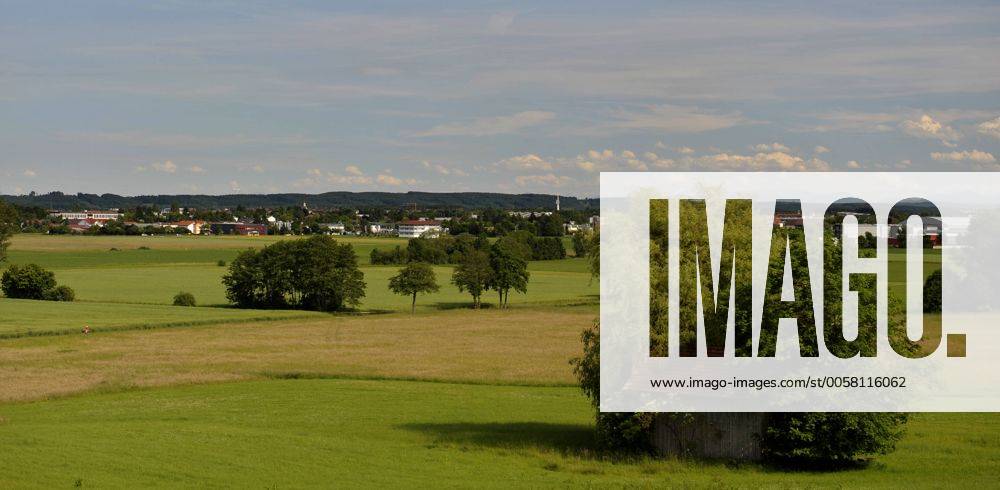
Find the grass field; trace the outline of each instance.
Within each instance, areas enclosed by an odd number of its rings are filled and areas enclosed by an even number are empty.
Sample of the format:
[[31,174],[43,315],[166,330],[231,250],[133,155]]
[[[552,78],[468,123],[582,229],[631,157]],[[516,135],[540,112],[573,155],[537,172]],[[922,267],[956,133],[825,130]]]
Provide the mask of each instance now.
[[[273,242],[275,237],[55,237],[20,235],[10,255],[12,263],[37,262],[53,269],[59,280],[74,287],[81,301],[66,303],[0,299],[0,483],[0,487],[191,487],[416,486],[539,487],[543,485],[617,487],[848,487],[885,488],[939,486],[993,487],[1000,477],[1000,418],[995,414],[916,414],[897,452],[878,458],[865,468],[838,472],[785,471],[761,465],[667,459],[609,459],[594,450],[592,408],[576,386],[568,359],[580,353],[580,331],[598,318],[597,289],[582,258],[532,263],[528,295],[511,295],[511,310],[468,310],[468,297],[445,285],[441,293],[419,298],[417,315],[406,314],[409,299],[389,294],[384,284],[397,268],[363,266],[369,290],[361,314],[336,314],[209,307],[185,308],[166,305],[177,290],[192,291],[203,305],[226,302],[219,279],[226,269],[215,264],[244,248]],[[360,248],[395,244],[392,240],[347,239]],[[437,267],[439,283],[448,283],[450,267]],[[84,323],[96,329],[90,336],[77,333]]]
[[[180,291],[192,292],[201,306],[218,306],[228,304],[221,279],[228,269],[217,265],[218,260],[231,261],[239,251],[251,246],[262,246],[288,237],[205,237],[53,236],[23,234],[15,237],[9,256],[9,262],[15,264],[36,263],[55,272],[59,282],[74,288],[78,301],[171,305],[173,295]],[[597,281],[591,281],[586,260],[533,261],[528,268],[532,273],[528,295],[511,294],[511,305],[568,302],[596,302]],[[391,294],[387,288],[389,278],[397,273],[398,267],[364,265],[362,269],[368,286],[361,308],[365,310],[409,310],[409,298]],[[451,308],[469,303],[469,297],[450,284],[451,266],[435,267],[441,292],[419,297],[418,306],[423,309]],[[337,239],[353,244],[362,264],[367,264],[371,249],[406,244],[405,239],[342,237]]]
[[865,469],[839,472],[782,472],[759,466],[648,459],[609,461],[595,457],[591,429],[592,409],[576,388],[498,386],[367,380],[274,380],[124,392],[3,406],[0,427],[0,447],[7,449],[0,463],[0,486],[83,487],[333,487],[535,487],[560,485],[630,487],[797,487],[910,488],[927,486],[989,488],[996,485],[1000,429],[997,416],[929,414],[916,416],[899,450]]

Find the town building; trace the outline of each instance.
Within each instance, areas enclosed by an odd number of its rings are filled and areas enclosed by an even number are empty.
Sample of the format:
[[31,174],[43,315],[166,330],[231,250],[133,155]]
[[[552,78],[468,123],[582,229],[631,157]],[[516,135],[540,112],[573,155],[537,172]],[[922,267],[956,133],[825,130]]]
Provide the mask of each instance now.
[[168,224],[168,225],[174,228],[184,228],[188,230],[192,234],[201,234],[203,228],[208,222],[197,220],[186,220]]
[[118,220],[123,217],[123,213],[111,210],[105,211],[95,211],[86,210],[77,212],[51,211],[48,216],[57,217],[68,221],[79,220],[94,220],[103,221]]
[[368,233],[375,235],[390,235],[395,234],[396,231],[394,226],[390,224],[383,223],[377,222],[367,223],[367,229]]
[[442,221],[421,219],[419,220],[409,220],[400,222],[398,228],[398,235],[402,238],[415,238],[423,236],[438,236],[442,231]]
[[317,225],[323,232],[329,234],[342,235],[346,232],[346,227],[343,223],[337,222],[335,223],[321,223]]

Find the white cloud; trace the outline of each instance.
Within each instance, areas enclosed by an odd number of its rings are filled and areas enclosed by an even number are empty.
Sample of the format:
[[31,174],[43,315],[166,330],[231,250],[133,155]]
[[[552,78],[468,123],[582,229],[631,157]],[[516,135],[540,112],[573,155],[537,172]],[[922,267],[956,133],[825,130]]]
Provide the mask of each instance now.
[[241,187],[238,181],[233,180],[229,182],[229,184],[231,191],[236,192],[240,192]]
[[394,176],[387,174],[379,174],[375,180],[380,184],[392,186],[398,186],[403,184],[402,180]]
[[543,111],[524,111],[512,115],[482,118],[460,123],[453,123],[437,125],[426,131],[415,133],[414,136],[422,137],[437,136],[489,136],[493,135],[515,133],[525,128],[535,126],[547,122],[555,117],[555,113]]
[[821,154],[826,153],[831,151],[830,149],[826,147],[821,145],[817,145],[814,149],[814,153],[817,154]]
[[854,169],[858,169],[862,166],[858,161],[854,160],[850,160],[846,164],[848,168]]
[[789,147],[777,142],[769,144],[758,144],[751,147],[754,151],[763,152],[774,151],[787,152],[791,151]]
[[995,138],[1000,139],[1000,117],[983,122],[977,126],[977,131],[981,134],[994,137]]
[[515,177],[515,183],[521,187],[537,186],[556,187],[563,187],[572,183],[573,179],[570,177],[562,175],[560,176],[550,173],[549,174],[539,175],[527,175]]
[[508,158],[497,162],[497,165],[505,167],[512,170],[531,171],[547,171],[552,170],[555,165],[551,162],[535,154],[526,154]]
[[32,178],[36,176],[38,174],[32,169],[25,169],[22,174],[26,177]]
[[360,176],[364,175],[363,171],[358,167],[354,165],[350,165],[345,167],[345,172],[350,175],[355,176]]
[[990,153],[978,150],[967,150],[965,151],[939,152],[934,152],[930,154],[931,158],[937,161],[947,161],[956,162],[967,161],[975,163],[992,163],[996,162],[996,158]]
[[177,170],[177,165],[168,160],[161,163],[159,162],[151,164],[150,167],[154,170],[160,172],[174,174]]
[[192,173],[205,173],[206,171],[203,167],[196,165],[192,166],[187,169]]
[[947,145],[952,145],[954,141],[960,139],[960,134],[952,128],[936,120],[927,114],[923,114],[918,120],[905,120],[900,123],[900,127],[903,132],[908,135],[920,138],[936,139]]

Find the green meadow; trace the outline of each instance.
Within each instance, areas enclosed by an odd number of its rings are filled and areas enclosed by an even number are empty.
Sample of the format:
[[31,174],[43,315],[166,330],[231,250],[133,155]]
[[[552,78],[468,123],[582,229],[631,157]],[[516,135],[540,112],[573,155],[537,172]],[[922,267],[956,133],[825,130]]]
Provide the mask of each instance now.
[[[279,237],[135,237],[119,236],[99,237],[20,235],[15,238],[8,260],[12,264],[35,263],[55,272],[58,282],[74,288],[79,302],[89,302],[170,305],[176,292],[185,291],[193,293],[201,306],[225,306],[227,301],[221,279],[228,269],[217,264],[221,260],[228,264],[242,249],[275,243]],[[591,280],[585,259],[567,259],[558,261],[538,261],[530,264],[531,278],[528,294],[510,296],[511,305],[596,302],[598,283]],[[370,311],[409,310],[408,298],[391,294],[388,289],[388,279],[397,273],[397,266],[368,266],[371,249],[405,245],[406,241],[401,239],[344,237],[338,239],[354,245],[367,284],[366,295],[360,309]],[[463,305],[468,297],[450,283],[452,266],[434,267],[442,291],[418,298],[418,307],[426,309],[450,308]]]
[[[755,464],[614,456],[599,452],[594,444],[593,409],[577,387],[568,359],[580,353],[580,331],[598,318],[597,281],[591,279],[584,258],[531,263],[528,294],[510,296],[511,310],[470,310],[468,297],[449,285],[451,267],[435,267],[442,292],[419,297],[417,314],[408,314],[409,299],[390,294],[385,284],[397,268],[367,265],[370,249],[405,243],[395,239],[345,238],[357,248],[368,287],[360,312],[341,314],[275,310],[243,310],[227,307],[218,260],[230,261],[243,248],[261,246],[285,237],[98,237],[19,235],[10,250],[9,263],[40,263],[77,291],[78,300],[69,304],[0,298],[0,449],[0,487],[368,487],[529,487],[554,486],[639,487],[839,487],[887,488],[933,486],[993,487],[1000,478],[1000,418],[993,414],[915,414],[897,451],[845,472],[791,471]],[[203,307],[170,307],[172,295],[181,290],[192,292]],[[90,336],[78,333],[85,323],[95,330]],[[903,264],[894,254],[889,267]]]

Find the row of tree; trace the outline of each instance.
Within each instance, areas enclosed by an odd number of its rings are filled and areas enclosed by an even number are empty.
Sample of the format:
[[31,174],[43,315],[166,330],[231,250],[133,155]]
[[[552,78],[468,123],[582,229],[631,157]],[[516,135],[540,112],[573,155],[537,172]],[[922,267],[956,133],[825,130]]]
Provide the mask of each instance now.
[[[370,262],[374,265],[399,265],[411,262],[422,262],[432,264],[458,264],[472,251],[488,252],[491,248],[489,240],[483,236],[463,235],[443,236],[436,238],[427,238],[423,237],[410,239],[405,249],[399,246],[389,249],[373,249],[370,255]],[[566,251],[561,239],[556,237],[538,237],[526,231],[516,231],[497,239],[497,243],[503,243],[504,248],[525,261],[536,260],[558,260],[566,257]]]
[[[515,254],[498,241],[490,247],[488,251],[476,249],[469,250],[462,256],[454,270],[451,281],[461,292],[467,292],[472,296],[474,308],[480,308],[483,295],[488,291],[493,290],[498,294],[498,307],[507,308],[510,290],[526,293],[530,274],[527,270],[527,261]],[[439,290],[435,273],[431,265],[425,262],[410,262],[400,269],[398,274],[390,278],[389,289],[396,294],[411,296],[411,312],[415,310],[417,294],[435,292]]]

